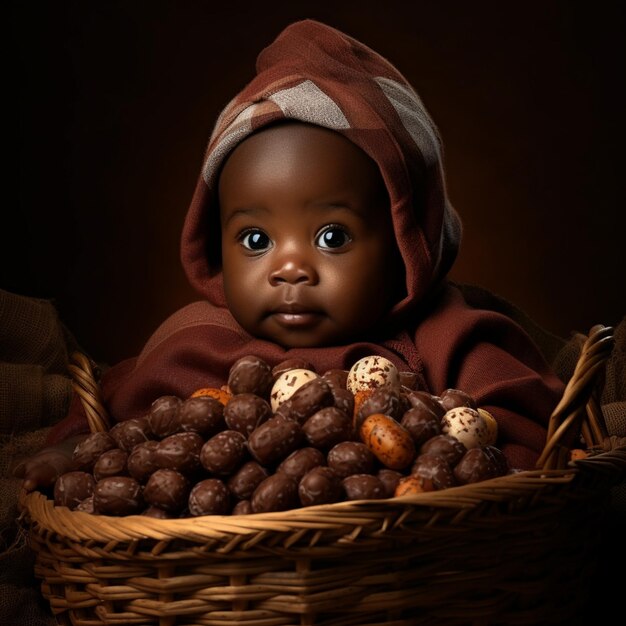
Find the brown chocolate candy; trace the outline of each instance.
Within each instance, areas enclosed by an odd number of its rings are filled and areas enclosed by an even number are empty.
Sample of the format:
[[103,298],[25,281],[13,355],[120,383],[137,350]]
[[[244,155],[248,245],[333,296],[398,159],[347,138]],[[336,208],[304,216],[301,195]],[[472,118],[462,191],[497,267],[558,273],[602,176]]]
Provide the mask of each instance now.
[[179,414],[182,400],[176,396],[170,395],[166,395],[158,398],[152,403],[148,418],[150,427],[152,431],[157,438],[164,438],[179,431],[180,427]]
[[400,386],[406,389],[411,390],[416,390],[418,386],[419,381],[417,373],[410,371],[399,371],[399,382]]
[[126,452],[130,452],[138,444],[154,438],[151,432],[151,428],[147,417],[131,419],[115,424],[110,430],[109,433],[116,442],[118,448]]
[[330,369],[323,374],[322,379],[323,377],[332,389],[347,389],[347,385],[348,371],[340,369]]
[[74,447],[72,462],[74,467],[79,470],[91,472],[96,461],[106,451],[117,448],[117,444],[108,432],[96,432],[89,435]]
[[95,484],[95,480],[91,474],[83,471],[70,471],[59,476],[54,485],[54,502],[56,506],[64,506],[72,510],[76,509],[79,504],[93,495]]
[[258,485],[269,475],[267,469],[255,461],[248,461],[241,466],[227,481],[227,486],[232,494],[239,500],[249,499]]
[[94,478],[98,481],[106,477],[115,476],[128,475],[127,463],[128,457],[128,453],[118,448],[106,451],[102,454],[94,465],[93,472]]
[[419,454],[431,454],[442,457],[452,466],[456,465],[463,455],[467,450],[464,444],[454,437],[449,435],[441,434],[431,438],[422,445],[419,449]]
[[349,441],[336,444],[328,453],[327,458],[327,463],[342,479],[353,474],[358,474],[373,473],[376,462],[376,458],[370,449],[363,442]]
[[397,420],[400,416],[400,408],[401,406],[398,392],[395,388],[388,386],[382,386],[372,390],[372,391],[362,403],[359,408],[355,417],[355,428],[357,432],[364,420],[370,415],[381,413]]
[[83,500],[76,506],[74,510],[83,512],[91,514],[95,514],[94,505],[94,498],[93,493],[92,495]]
[[393,497],[400,480],[405,476],[398,471],[387,468],[381,468],[376,475],[383,484],[385,488],[386,497]]
[[138,481],[131,477],[123,476],[117,477],[107,477],[97,482],[94,488],[94,512],[103,515],[121,516],[130,515],[138,513],[142,510],[144,505],[141,486]]
[[261,397],[251,393],[243,393],[232,396],[224,411],[224,417],[227,427],[232,430],[240,432],[247,437],[251,434],[253,430],[272,416],[272,411],[269,402]]
[[299,503],[298,490],[298,484],[296,480],[284,473],[276,473],[269,476],[260,483],[256,489],[251,499],[251,510],[255,513],[286,510],[297,507]]
[[143,493],[144,498],[147,503],[171,513],[179,513],[186,505],[189,492],[189,482],[181,473],[171,469],[159,469],[152,474],[145,485]]
[[187,476],[195,472],[200,466],[200,452],[204,444],[204,440],[201,435],[195,432],[182,432],[168,436],[158,443],[154,453],[154,461],[159,468],[166,469],[173,469]]
[[294,369],[303,369],[311,371],[315,371],[313,365],[308,361],[298,358],[291,358],[281,362],[272,368],[272,375],[274,382],[283,374]]
[[197,396],[185,399],[182,403],[180,407],[178,418],[180,429],[185,432],[195,432],[206,438],[215,434],[225,428],[224,414],[224,406],[220,401],[213,397],[209,396]]
[[497,477],[499,474],[498,467],[492,454],[486,451],[481,447],[476,447],[468,450],[454,468],[454,475],[459,484],[469,484]]
[[371,474],[353,474],[343,479],[342,484],[347,500],[378,499],[382,499],[387,497],[387,490],[379,477]]
[[302,426],[303,433],[311,446],[325,450],[328,450],[338,443],[353,438],[353,433],[352,420],[346,413],[334,406],[329,406],[318,411],[309,417]]
[[264,360],[254,356],[244,356],[237,360],[230,369],[228,379],[228,385],[230,392],[234,395],[244,393],[252,393],[267,399],[274,381],[271,368]]
[[298,492],[300,503],[304,506],[308,506],[338,502],[343,498],[344,493],[341,478],[330,467],[324,466],[317,466],[307,472],[300,481],[298,487]]
[[412,407],[404,413],[400,421],[401,425],[406,428],[418,449],[428,440],[435,436],[441,434],[441,418],[424,405]]
[[288,409],[288,413],[285,413],[287,407],[281,407],[281,413],[287,417],[302,424],[312,415],[323,408],[334,405],[334,398],[330,386],[323,377],[317,377],[305,383],[295,391],[289,399]]
[[453,408],[460,407],[469,407],[473,409],[477,409],[476,401],[467,393],[458,389],[450,388],[443,391],[439,396],[440,400],[439,401],[443,408],[447,411]]
[[299,446],[303,438],[302,428],[298,423],[280,415],[276,415],[265,422],[252,432],[248,440],[248,448],[253,457],[262,465],[269,466],[280,462],[284,459]]
[[305,447],[294,451],[286,458],[281,462],[275,471],[285,473],[292,477],[298,481],[310,470],[317,466],[326,465],[326,458],[322,451],[316,448],[310,447]]
[[214,474],[221,475],[228,475],[241,465],[246,456],[246,443],[245,436],[238,431],[230,430],[224,430],[210,438],[203,446],[200,453],[200,461],[203,467]]
[[425,491],[438,490],[454,486],[457,484],[451,466],[443,457],[432,454],[421,454],[416,459],[411,469],[411,475],[423,478],[422,482]]
[[189,513],[193,516],[210,515],[225,515],[231,512],[231,496],[228,488],[222,480],[214,478],[210,478],[198,482],[192,489],[189,495],[188,502]]
[[252,508],[250,500],[241,500],[235,504],[232,510],[232,515],[247,515],[253,513]]
[[438,397],[422,390],[416,390],[403,394],[406,400],[412,408],[424,408],[433,412],[438,418],[442,418],[446,411],[440,402]]
[[331,390],[334,400],[334,406],[350,416],[354,415],[355,398],[351,391],[344,388],[336,388],[332,387]]
[[159,469],[155,459],[155,452],[160,442],[152,440],[136,445],[129,455],[127,461],[127,465],[128,473],[139,482],[144,483],[155,470]]
[[143,516],[149,517],[157,519],[171,519],[175,516],[173,514],[160,508],[156,506],[150,505],[140,514]]

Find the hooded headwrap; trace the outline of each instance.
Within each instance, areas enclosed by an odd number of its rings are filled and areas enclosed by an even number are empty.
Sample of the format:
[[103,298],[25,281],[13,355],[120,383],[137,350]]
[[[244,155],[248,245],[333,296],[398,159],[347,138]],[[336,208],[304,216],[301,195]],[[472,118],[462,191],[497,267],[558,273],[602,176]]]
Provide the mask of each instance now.
[[[114,419],[123,420],[144,415],[158,396],[172,394],[185,398],[198,388],[225,384],[231,365],[242,356],[257,355],[273,366],[289,358],[305,359],[320,373],[336,368],[346,369],[363,356],[378,354],[392,360],[401,371],[413,371],[420,387],[437,395],[447,388],[463,389],[499,420],[500,444],[514,467],[531,467],[544,445],[548,416],[562,395],[563,387],[525,331],[504,313],[471,307],[458,289],[443,280],[457,254],[461,231],[459,219],[446,197],[440,141],[436,129],[413,88],[389,62],[361,43],[326,25],[308,19],[288,26],[258,57],[256,77],[228,104],[215,125],[183,230],[181,258],[190,283],[204,298],[181,309],[165,321],[149,339],[139,356],[119,363],[108,371],[102,381],[103,396]],[[384,329],[376,343],[366,341],[323,348],[286,348],[251,336],[239,326],[226,307],[220,264],[219,238],[220,234],[216,187],[221,167],[230,152],[251,133],[282,120],[295,120],[321,126],[343,134],[377,163],[388,190],[395,234],[406,270],[406,297],[392,308]],[[52,431],[51,442],[85,429],[86,423],[76,401],[71,416]]]
[[219,117],[209,143],[200,179],[185,224],[182,237],[182,262],[191,283],[200,294],[218,307],[226,307],[219,264],[219,240],[212,236],[219,227],[216,188],[221,165],[232,150],[250,134],[282,120],[295,120],[328,128],[343,135],[359,147],[377,163],[387,187],[397,242],[405,264],[407,297],[394,307],[393,314],[405,313],[419,303],[433,283],[445,276],[457,254],[461,231],[460,220],[446,197],[439,135],[420,99],[404,77],[385,59],[363,44],[333,28],[312,20],[303,20],[288,27],[258,56],[256,76],[226,107]]

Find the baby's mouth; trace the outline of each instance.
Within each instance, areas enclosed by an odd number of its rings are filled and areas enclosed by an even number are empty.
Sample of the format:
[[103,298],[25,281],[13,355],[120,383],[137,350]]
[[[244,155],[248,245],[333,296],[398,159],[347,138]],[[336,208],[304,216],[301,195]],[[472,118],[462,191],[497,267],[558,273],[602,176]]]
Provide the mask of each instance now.
[[302,305],[298,303],[285,303],[276,308],[270,313],[270,317],[276,321],[281,326],[292,329],[307,328],[312,326],[319,322],[322,316],[322,312]]

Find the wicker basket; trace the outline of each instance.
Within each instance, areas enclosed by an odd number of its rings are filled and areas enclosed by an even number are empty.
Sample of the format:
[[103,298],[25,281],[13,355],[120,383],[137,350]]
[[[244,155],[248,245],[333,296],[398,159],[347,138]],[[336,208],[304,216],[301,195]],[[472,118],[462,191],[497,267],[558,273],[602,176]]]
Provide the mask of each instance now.
[[[626,447],[607,437],[596,398],[613,344],[612,328],[595,326],[589,334],[575,372],[551,418],[546,446],[538,469],[460,487],[388,500],[346,502],[273,513],[164,520],[135,516],[121,518],[91,515],[56,506],[41,493],[22,494],[23,520],[36,555],[35,573],[59,623],[76,625],[133,624],[233,626],[321,625],[326,626],[436,624],[532,624],[571,623],[585,601],[585,589],[594,570],[603,517],[610,509],[611,488],[626,477]],[[89,362],[83,357],[73,366],[76,384],[95,430],[106,428]],[[593,454],[584,460],[568,464],[569,450],[560,443],[570,428],[581,432]]]

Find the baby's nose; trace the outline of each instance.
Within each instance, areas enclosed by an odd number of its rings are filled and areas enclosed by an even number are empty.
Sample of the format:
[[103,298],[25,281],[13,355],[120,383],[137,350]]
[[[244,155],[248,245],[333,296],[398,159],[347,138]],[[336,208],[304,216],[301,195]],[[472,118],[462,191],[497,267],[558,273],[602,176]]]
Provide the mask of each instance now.
[[291,284],[315,284],[318,279],[317,274],[312,265],[302,260],[288,259],[283,262],[269,274],[269,281],[272,286],[277,286],[284,283]]

